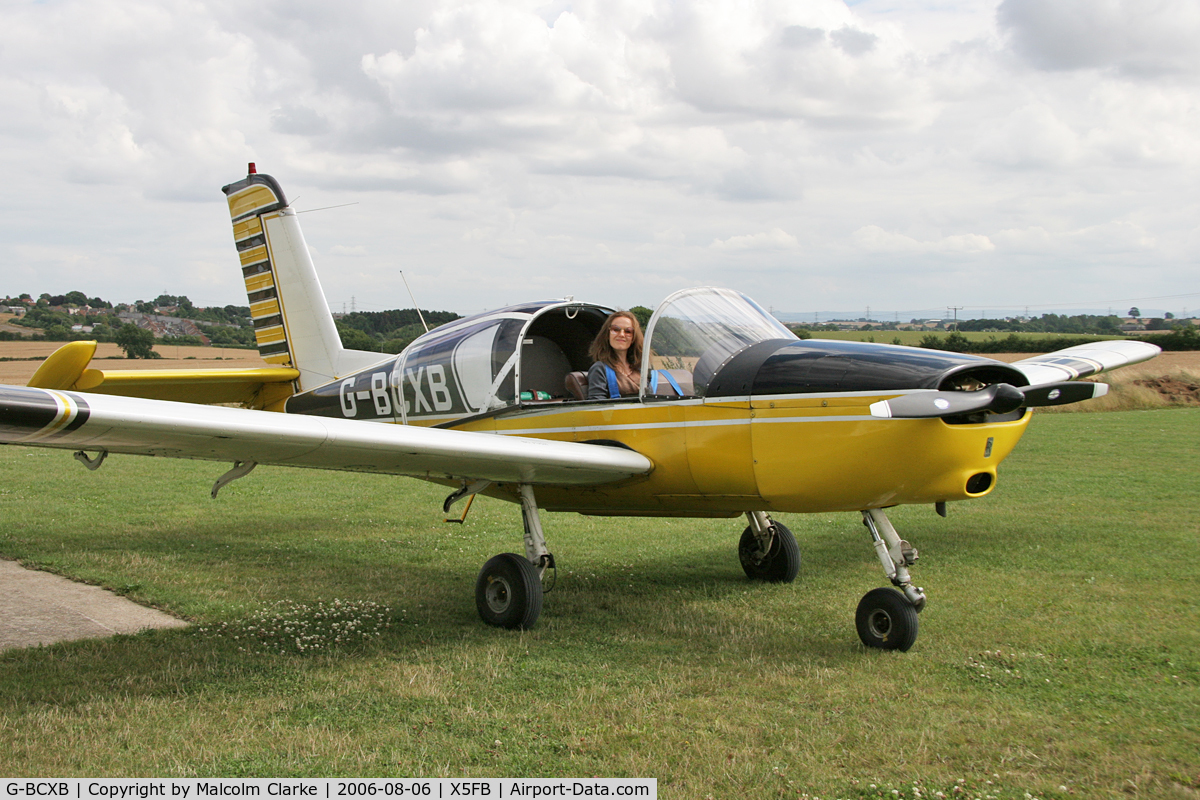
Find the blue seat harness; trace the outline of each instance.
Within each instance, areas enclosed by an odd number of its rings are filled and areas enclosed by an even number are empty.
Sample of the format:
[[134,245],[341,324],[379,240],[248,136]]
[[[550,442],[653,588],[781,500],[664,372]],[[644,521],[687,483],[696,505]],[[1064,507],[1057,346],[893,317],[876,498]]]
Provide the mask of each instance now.
[[[650,393],[654,395],[657,391],[659,379],[659,374],[663,376],[674,390],[678,396],[682,397],[683,393],[679,385],[669,372],[662,370],[652,370],[650,376]],[[614,369],[610,366],[605,364],[609,394],[611,399],[621,397],[616,374]]]

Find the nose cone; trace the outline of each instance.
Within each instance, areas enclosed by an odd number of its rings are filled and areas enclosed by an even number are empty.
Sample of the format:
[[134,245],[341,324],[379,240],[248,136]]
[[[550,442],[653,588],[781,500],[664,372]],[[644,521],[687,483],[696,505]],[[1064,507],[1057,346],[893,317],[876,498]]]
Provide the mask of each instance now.
[[995,388],[995,397],[988,409],[996,414],[1006,414],[1019,408],[1024,404],[1025,396],[1021,391],[1007,384],[997,384]]

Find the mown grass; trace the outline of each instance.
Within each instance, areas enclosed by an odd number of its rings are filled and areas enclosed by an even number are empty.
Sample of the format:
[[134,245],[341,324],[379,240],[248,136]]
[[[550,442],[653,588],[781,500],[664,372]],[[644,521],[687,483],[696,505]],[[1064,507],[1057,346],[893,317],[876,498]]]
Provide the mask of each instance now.
[[[805,564],[793,586],[747,583],[734,553],[741,521],[602,519],[546,513],[544,523],[561,567],[538,628],[522,634],[486,628],[475,617],[473,579],[486,557],[521,548],[518,511],[512,506],[481,499],[463,526],[440,523],[441,488],[384,477],[260,469],[207,499],[220,465],[115,456],[91,474],[60,452],[0,448],[0,554],[105,586],[196,621],[190,629],[65,644],[0,654],[0,775],[13,776],[409,775],[416,776],[657,776],[662,797],[998,797],[1196,797],[1200,786],[1200,608],[1197,603],[1197,410],[1040,416],[1001,472],[997,491],[982,501],[952,505],[947,521],[925,508],[896,508],[891,519],[923,553],[915,574],[931,595],[918,642],[908,654],[865,651],[853,631],[853,607],[883,576],[856,515],[781,515],[800,541]],[[316,617],[336,601],[359,605],[367,634],[339,644]],[[303,651],[271,646],[264,630],[285,619],[304,628],[318,644]],[[387,623],[370,627],[383,606]]]

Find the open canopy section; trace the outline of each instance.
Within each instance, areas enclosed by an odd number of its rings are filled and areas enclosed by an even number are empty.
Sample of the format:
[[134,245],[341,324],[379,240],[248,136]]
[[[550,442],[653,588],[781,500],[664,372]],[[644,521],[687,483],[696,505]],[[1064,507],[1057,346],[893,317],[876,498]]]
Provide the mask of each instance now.
[[610,308],[567,300],[537,302],[504,308],[449,323],[431,331],[414,341],[395,362],[391,385],[396,387],[401,421],[436,424],[469,415],[493,412],[524,403],[557,402],[577,399],[569,389],[568,375],[586,372],[592,363],[587,349],[603,325]]
[[[663,301],[650,320],[646,334],[646,351],[651,357],[644,359],[643,370],[666,370],[677,380],[686,395],[703,397],[714,374],[732,357],[746,348],[765,340],[798,339],[795,335],[753,300],[734,290],[710,287],[700,287],[675,292]],[[643,387],[650,383],[644,378]]]

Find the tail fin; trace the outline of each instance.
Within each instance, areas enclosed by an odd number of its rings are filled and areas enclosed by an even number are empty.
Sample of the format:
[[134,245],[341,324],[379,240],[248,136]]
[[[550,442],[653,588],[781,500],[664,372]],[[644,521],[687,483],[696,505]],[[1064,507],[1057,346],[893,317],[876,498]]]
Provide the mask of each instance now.
[[306,391],[381,360],[380,354],[343,348],[294,210],[288,204],[279,183],[269,175],[257,174],[252,163],[247,178],[223,187],[230,209],[235,241],[239,254],[260,355],[270,364],[292,367],[300,371],[299,391]]

